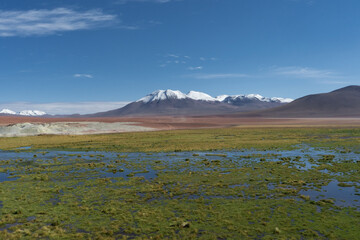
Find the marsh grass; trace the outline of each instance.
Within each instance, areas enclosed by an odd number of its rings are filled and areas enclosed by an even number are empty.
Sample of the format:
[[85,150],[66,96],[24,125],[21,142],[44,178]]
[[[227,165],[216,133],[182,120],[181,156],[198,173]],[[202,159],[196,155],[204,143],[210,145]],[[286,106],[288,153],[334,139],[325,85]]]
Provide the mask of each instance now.
[[139,152],[170,152],[193,151],[207,151],[225,149],[229,150],[234,149],[262,149],[289,148],[302,143],[312,144],[312,146],[341,148],[342,151],[347,151],[348,148],[359,148],[360,144],[360,128],[247,128],[225,128],[221,129],[184,130],[168,131],[128,133],[97,135],[71,136],[55,136],[53,135],[47,136],[0,138],[0,149],[7,150],[13,150],[27,146],[33,146],[28,151],[39,149],[47,149],[68,150],[91,151],[95,150],[100,151]]
[[[16,159],[0,159],[0,172],[8,178],[0,184],[0,239],[295,239],[357,239],[360,234],[360,213],[358,205],[360,198],[360,174],[359,143],[359,129],[290,128],[264,129],[234,129],[221,129],[80,136],[47,136],[0,139],[0,149],[12,149],[31,145],[33,149],[25,149],[15,153]],[[49,149],[72,150],[102,150],[101,153],[56,152],[54,156]],[[337,198],[329,197],[324,190],[331,185],[340,193]],[[351,194],[351,202],[347,205],[341,201],[341,190]],[[311,146],[321,149],[311,154]],[[197,152],[182,152],[186,150],[196,150]],[[230,149],[223,151],[213,151],[216,149]],[[24,153],[22,158],[16,155]]]
[[[254,238],[271,239],[277,238],[290,239],[356,239],[360,229],[352,227],[360,224],[360,213],[358,208],[338,205],[338,199],[326,198],[326,194],[319,198],[309,197],[307,193],[320,191],[335,179],[340,182],[336,186],[359,192],[360,166],[357,161],[345,156],[358,156],[351,153],[336,153],[333,157],[326,153],[308,155],[299,150],[295,156],[283,156],[283,151],[248,153],[244,151],[221,153],[204,153],[152,154],[85,154],[60,154],[56,157],[47,157],[47,153],[33,160],[33,153],[28,153],[28,158],[0,161],[1,168],[14,174],[16,179],[0,183],[1,212],[0,217],[0,239],[32,239],[36,238],[55,239],[87,239],[91,238],[104,239],[194,239],[228,239]],[[303,162],[312,159],[312,166],[303,170]],[[324,158],[332,160],[323,162]]]

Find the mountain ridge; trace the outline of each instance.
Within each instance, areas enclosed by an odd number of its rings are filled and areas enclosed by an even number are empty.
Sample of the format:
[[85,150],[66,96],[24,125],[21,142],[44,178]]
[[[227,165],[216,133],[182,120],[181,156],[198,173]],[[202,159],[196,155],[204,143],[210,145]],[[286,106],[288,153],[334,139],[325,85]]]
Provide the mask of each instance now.
[[157,90],[121,108],[105,112],[88,115],[87,116],[99,117],[132,116],[166,115],[181,116],[211,115],[212,114],[224,114],[236,112],[242,112],[274,107],[282,105],[292,101],[292,99],[286,98],[267,98],[258,94],[240,95],[222,95],[215,97],[213,97],[205,93],[196,91],[191,91],[186,94],[178,90],[166,89],[168,90]]
[[18,112],[16,112],[6,108],[5,108],[0,111],[0,115],[8,115],[25,116],[43,116],[48,115],[47,113],[42,111],[36,110],[25,110]]
[[159,101],[167,99],[185,99],[187,98],[195,100],[206,101],[215,101],[222,102],[226,99],[232,98],[234,99],[238,98],[247,99],[257,99],[261,101],[269,102],[273,102],[286,103],[293,101],[293,99],[287,98],[274,97],[270,98],[264,97],[259,94],[252,94],[244,95],[246,94],[234,95],[220,95],[216,97],[213,97],[208,94],[201,92],[192,90],[185,94],[178,90],[166,89],[168,90],[157,90],[136,101],[137,102],[143,102],[147,103],[153,101]]
[[312,94],[299,98],[288,104],[271,109],[268,109],[245,114],[238,114],[243,116],[262,117],[294,117],[298,118],[321,117],[360,117],[360,86],[356,85],[353,85],[345,87],[326,93]]

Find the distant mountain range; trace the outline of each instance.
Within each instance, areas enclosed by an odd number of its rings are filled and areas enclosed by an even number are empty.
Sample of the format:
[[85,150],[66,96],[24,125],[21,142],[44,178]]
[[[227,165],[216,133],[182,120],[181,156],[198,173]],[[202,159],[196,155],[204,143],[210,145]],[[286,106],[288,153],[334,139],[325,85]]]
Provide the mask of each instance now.
[[9,115],[26,116],[44,116],[48,114],[44,112],[43,111],[33,110],[26,110],[18,112],[13,111],[8,109],[2,109],[0,112],[0,116],[3,115]]
[[267,117],[294,117],[298,118],[321,117],[360,117],[360,86],[353,85],[346,87],[327,93],[309,95],[300,98],[286,105],[270,109],[243,114],[238,114],[238,116]]
[[187,115],[195,115],[224,114],[228,113],[253,111],[257,110],[278,107],[294,100],[287,98],[276,98],[278,97],[268,98],[264,97],[258,94],[240,95],[222,95],[215,98],[203,92],[191,91],[187,94],[185,94],[179,91],[169,90],[158,90],[144,97],[121,108],[105,112],[89,115],[87,116],[104,117],[127,116],[135,116],[168,115],[172,116]]
[[175,90],[158,90],[140,99],[135,102],[145,102],[143,103],[157,102],[163,100],[175,99],[179,100],[184,99],[188,99],[201,101],[218,102],[223,102],[232,104],[236,105],[242,101],[252,101],[254,100],[263,102],[267,102],[286,103],[293,101],[293,99],[287,98],[277,98],[279,97],[267,98],[262,96],[258,94],[238,95],[222,95],[215,97],[215,98],[205,93],[196,91],[191,91],[187,94],[182,93],[181,91]]
[[[302,97],[298,99],[294,100],[287,98],[279,98],[275,97],[271,98],[264,97],[258,94],[240,95],[224,95],[213,97],[203,92],[191,91],[186,94],[179,91],[169,90],[158,90],[136,101],[130,103],[124,107],[109,111],[85,115],[80,115],[56,116],[59,117],[128,117],[163,116],[201,116],[212,115],[238,117],[258,117],[279,118],[344,117],[360,117],[360,86],[349,86],[328,93],[314,94]],[[8,109],[4,109],[0,112],[0,116],[9,116],[13,115],[20,116],[50,116],[43,111],[30,110],[15,112]]]

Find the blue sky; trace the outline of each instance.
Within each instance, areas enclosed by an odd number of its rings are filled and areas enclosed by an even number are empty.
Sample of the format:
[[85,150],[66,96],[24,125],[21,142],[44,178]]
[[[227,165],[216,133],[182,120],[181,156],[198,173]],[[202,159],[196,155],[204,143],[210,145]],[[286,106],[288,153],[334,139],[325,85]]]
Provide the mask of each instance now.
[[[136,100],[157,89],[174,89],[186,92],[190,90],[202,91],[214,96],[224,94],[242,94],[257,93],[269,97],[287,97],[294,98],[313,93],[325,92],[349,85],[359,84],[360,69],[358,65],[360,53],[360,2],[356,0],[158,0],[32,0],[0,1],[0,79],[2,91],[0,102],[0,107],[21,108],[35,106],[54,113],[79,111],[75,107],[83,109],[97,103],[98,108],[112,108],[125,102]],[[56,110],[51,109],[51,103],[56,103]]]

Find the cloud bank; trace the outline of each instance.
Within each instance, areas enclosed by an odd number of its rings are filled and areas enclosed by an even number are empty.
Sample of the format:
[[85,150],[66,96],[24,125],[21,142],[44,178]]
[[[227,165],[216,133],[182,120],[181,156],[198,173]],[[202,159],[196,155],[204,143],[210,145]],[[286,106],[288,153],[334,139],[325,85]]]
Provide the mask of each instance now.
[[17,102],[14,102],[12,103],[0,103],[0,110],[5,108],[10,109],[16,112],[18,112],[26,109],[39,110],[43,111],[49,114],[55,115],[70,114],[87,114],[100,112],[112,110],[123,107],[130,102],[77,102],[73,103],[69,102],[44,103]]
[[100,27],[110,23],[116,20],[118,16],[103,13],[101,10],[97,9],[82,12],[66,8],[57,8],[50,10],[46,9],[22,11],[0,11],[0,37],[26,36],[41,35],[49,35],[69,31],[89,29]]
[[320,79],[329,79],[340,78],[342,77],[335,72],[327,70],[317,69],[305,67],[281,67],[279,68],[274,69],[274,73],[278,75],[288,76],[291,77],[299,78]]

